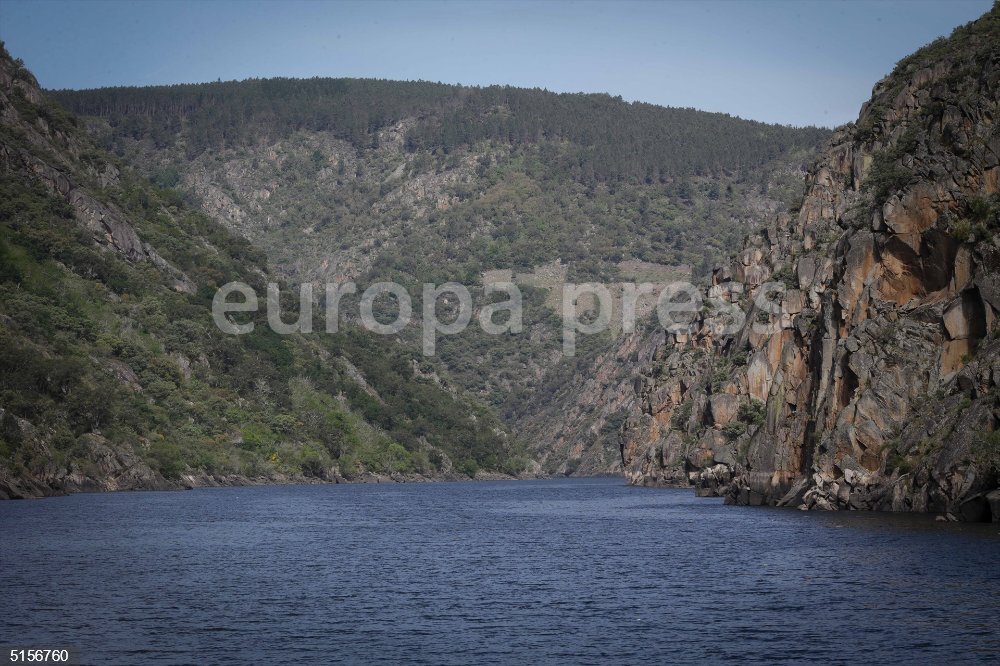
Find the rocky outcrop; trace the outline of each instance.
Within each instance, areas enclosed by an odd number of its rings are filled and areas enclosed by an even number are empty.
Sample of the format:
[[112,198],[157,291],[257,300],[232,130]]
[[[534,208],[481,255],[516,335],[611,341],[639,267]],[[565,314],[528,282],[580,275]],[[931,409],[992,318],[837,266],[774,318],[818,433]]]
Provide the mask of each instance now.
[[0,499],[14,499],[66,494],[73,492],[89,492],[146,489],[167,489],[184,487],[181,483],[167,479],[149,467],[147,463],[130,448],[111,444],[99,433],[88,433],[78,438],[74,444],[75,457],[70,462],[62,462],[62,457],[55,455],[45,438],[35,425],[0,409],[0,427],[6,435],[15,429],[27,457],[46,462],[35,474],[14,474],[5,466],[0,466]]
[[0,113],[6,132],[0,140],[0,169],[30,178],[67,202],[73,209],[75,216],[100,245],[134,262],[147,261],[174,276],[176,291],[193,294],[196,286],[183,272],[168,263],[149,244],[144,242],[122,211],[112,203],[101,201],[87,190],[87,186],[97,191],[119,184],[117,170],[109,164],[100,172],[93,171],[82,176],[92,182],[81,183],[79,173],[80,157],[89,148],[74,133],[62,131],[55,122],[49,121],[38,111],[52,108],[41,92],[33,76],[18,63],[5,58],[0,58]]
[[702,494],[724,494],[727,502],[816,508],[938,512],[969,520],[1000,520],[995,508],[1000,414],[1000,341],[996,341],[1000,269],[1000,55],[1000,8],[902,61],[890,76],[878,83],[855,124],[839,130],[807,179],[807,193],[796,215],[778,215],[766,228],[746,240],[742,253],[715,271],[708,298],[740,305],[749,315],[734,335],[716,335],[718,321],[709,310],[687,330],[670,336],[637,383],[638,403],[623,432],[627,479],[642,485],[683,477]]

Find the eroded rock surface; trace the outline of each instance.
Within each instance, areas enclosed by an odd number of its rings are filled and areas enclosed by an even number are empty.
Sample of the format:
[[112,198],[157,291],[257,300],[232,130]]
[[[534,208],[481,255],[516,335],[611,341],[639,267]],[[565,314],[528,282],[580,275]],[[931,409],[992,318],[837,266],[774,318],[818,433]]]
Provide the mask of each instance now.
[[[855,124],[840,129],[807,178],[807,193],[797,214],[780,214],[763,231],[747,239],[742,253],[716,271],[708,296],[740,305],[749,315],[736,335],[718,336],[712,311],[702,315],[690,330],[669,335],[636,383],[637,403],[622,432],[627,481],[644,486],[683,479],[702,495],[720,494],[733,504],[767,504],[824,509],[865,509],[938,512],[967,520],[1000,520],[997,510],[998,436],[992,435],[1000,419],[1000,349],[996,318],[1000,308],[1000,103],[1000,8],[904,60],[889,77],[878,83]],[[758,296],[773,288],[780,312],[766,312]]]

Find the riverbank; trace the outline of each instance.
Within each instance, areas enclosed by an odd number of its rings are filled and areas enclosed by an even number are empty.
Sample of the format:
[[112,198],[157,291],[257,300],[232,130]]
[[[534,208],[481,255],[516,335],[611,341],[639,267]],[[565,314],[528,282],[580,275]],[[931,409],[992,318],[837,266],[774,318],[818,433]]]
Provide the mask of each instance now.
[[51,470],[43,477],[15,477],[4,471],[0,471],[0,500],[33,499],[82,493],[141,491],[187,490],[198,488],[285,485],[412,483],[546,479],[548,475],[531,473],[515,476],[498,472],[478,471],[474,477],[454,472],[446,472],[431,474],[402,473],[380,474],[367,472],[347,477],[334,470],[323,477],[279,473],[257,476],[238,474],[213,474],[203,471],[186,473],[175,479],[167,479],[144,464],[140,463],[132,466],[106,465],[107,474],[96,476],[78,469],[68,470]]

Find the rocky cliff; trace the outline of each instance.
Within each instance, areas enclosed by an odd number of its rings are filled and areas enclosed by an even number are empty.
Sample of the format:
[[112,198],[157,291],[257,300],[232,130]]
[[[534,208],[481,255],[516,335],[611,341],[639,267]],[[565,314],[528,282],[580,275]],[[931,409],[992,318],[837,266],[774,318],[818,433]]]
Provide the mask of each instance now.
[[629,483],[647,485],[694,485],[701,495],[724,495],[729,503],[791,506],[806,509],[862,509],[933,512],[962,520],[1000,520],[997,474],[1000,461],[1000,344],[997,317],[1000,307],[1000,48],[1000,6],[905,59],[874,90],[855,124],[839,129],[807,177],[807,190],[798,212],[777,215],[761,232],[748,237],[739,255],[715,270],[707,298],[740,306],[749,316],[734,335],[718,335],[720,321],[710,308],[685,329],[668,334],[636,382],[637,405],[623,427],[623,451]]

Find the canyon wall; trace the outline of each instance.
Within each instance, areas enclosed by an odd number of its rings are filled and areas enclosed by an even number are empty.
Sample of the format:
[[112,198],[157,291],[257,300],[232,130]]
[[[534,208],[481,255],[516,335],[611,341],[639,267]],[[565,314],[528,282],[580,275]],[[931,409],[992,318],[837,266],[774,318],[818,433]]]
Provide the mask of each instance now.
[[933,512],[963,520],[1000,520],[1000,494],[997,490],[1000,353],[997,318],[1000,307],[1000,127],[997,108],[1000,80],[1000,8],[901,61],[891,75],[878,83],[855,124],[839,129],[807,177],[807,192],[797,213],[777,215],[764,230],[747,238],[741,253],[715,271],[707,302],[738,304],[748,315],[736,334],[718,335],[720,320],[708,306],[689,327],[669,333],[635,383],[637,403],[622,429],[622,447],[628,482],[639,485],[693,485],[701,495],[724,495],[727,502],[825,509],[865,509]]

